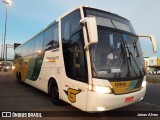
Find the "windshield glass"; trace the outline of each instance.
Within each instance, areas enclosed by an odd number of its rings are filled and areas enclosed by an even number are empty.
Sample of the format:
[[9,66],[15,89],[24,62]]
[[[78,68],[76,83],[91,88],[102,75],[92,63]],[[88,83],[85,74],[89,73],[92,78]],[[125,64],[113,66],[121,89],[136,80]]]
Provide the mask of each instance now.
[[140,44],[137,37],[132,35],[126,34],[123,33],[125,32],[118,31],[114,31],[110,29],[105,28],[107,27],[98,26],[98,43],[96,44],[91,45],[90,50],[91,54],[92,68],[93,77],[100,78],[114,79],[115,81],[115,78],[121,79],[132,78],[141,78],[144,76],[143,65],[143,58],[141,50]]

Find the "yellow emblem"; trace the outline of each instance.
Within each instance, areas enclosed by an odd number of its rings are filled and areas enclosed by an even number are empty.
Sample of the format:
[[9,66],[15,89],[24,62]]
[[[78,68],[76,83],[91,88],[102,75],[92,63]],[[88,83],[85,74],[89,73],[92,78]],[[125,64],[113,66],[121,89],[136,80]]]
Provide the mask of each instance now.
[[82,91],[78,90],[77,90],[70,88],[66,91],[64,89],[65,92],[68,96],[69,101],[73,103],[76,102],[76,95]]

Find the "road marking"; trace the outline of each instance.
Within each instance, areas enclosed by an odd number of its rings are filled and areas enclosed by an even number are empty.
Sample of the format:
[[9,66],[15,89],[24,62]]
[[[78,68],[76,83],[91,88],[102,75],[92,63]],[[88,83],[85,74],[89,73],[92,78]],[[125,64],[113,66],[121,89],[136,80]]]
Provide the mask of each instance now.
[[149,105],[155,106],[159,108],[160,108],[160,106],[153,104],[146,102],[142,102]]

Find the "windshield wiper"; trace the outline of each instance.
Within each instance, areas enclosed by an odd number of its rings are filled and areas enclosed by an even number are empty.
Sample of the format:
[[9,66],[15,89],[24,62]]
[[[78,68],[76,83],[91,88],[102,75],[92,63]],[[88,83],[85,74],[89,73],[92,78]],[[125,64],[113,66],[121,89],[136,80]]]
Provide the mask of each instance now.
[[141,76],[143,76],[144,75],[141,70],[134,57],[132,53],[130,52],[131,55],[139,71]]
[[138,40],[137,40],[133,43],[134,51],[136,49],[137,56],[135,57],[139,57],[140,56],[138,50],[137,45],[136,44]]
[[[127,52],[130,52],[128,51],[128,48],[127,48],[127,51],[126,51],[126,47],[125,47],[126,43],[124,41],[123,42],[121,41],[122,43],[124,42],[124,49],[123,49],[124,55],[125,55],[127,62],[128,73],[127,73],[127,76],[131,77],[131,72],[130,73],[129,62],[128,62]],[[128,47],[128,46],[127,47]]]
[[[125,57],[126,53],[125,55],[125,50],[123,49],[122,40],[121,42],[121,46],[120,44],[121,50],[123,55],[122,55],[124,59],[123,58],[124,65],[125,63]],[[127,57],[128,56],[126,56],[126,57]]]
[[135,63],[138,69],[138,71],[139,71],[141,76],[143,76],[143,74],[141,70],[134,57],[132,53],[132,51],[131,53],[126,42],[125,40],[124,44],[125,43],[129,56],[130,62],[130,65],[132,65],[131,62],[131,57],[130,56],[132,56],[133,60]]

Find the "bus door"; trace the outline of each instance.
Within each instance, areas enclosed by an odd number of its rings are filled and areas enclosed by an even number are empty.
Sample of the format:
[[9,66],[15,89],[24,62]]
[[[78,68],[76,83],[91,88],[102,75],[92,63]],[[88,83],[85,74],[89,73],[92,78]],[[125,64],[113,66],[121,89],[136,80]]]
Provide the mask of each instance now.
[[[87,97],[88,83],[88,77],[86,63],[86,59],[85,54],[84,47],[81,40],[84,40],[80,37],[82,36],[82,31],[80,31],[71,38],[71,42],[66,45],[64,43],[63,46],[65,49],[63,49],[63,54],[64,60],[65,72],[61,78],[63,80],[62,85],[64,89],[63,91],[64,91],[63,93],[68,102],[77,107],[83,110],[87,109],[86,108]],[[66,48],[68,50],[65,50]]]

